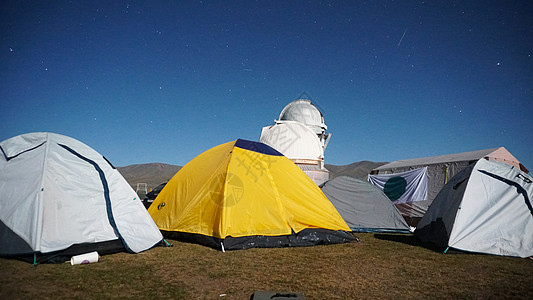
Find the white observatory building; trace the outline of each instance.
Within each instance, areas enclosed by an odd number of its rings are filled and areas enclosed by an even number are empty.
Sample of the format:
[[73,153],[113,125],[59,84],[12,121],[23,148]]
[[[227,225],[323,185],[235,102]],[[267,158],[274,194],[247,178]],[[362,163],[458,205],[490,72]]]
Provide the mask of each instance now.
[[281,112],[278,120],[276,120],[274,125],[263,127],[259,141],[272,147],[290,159],[297,165],[318,185],[322,184],[329,179],[329,172],[324,166],[324,152],[332,134],[326,132],[327,128],[322,113],[314,106],[310,100],[304,99],[299,99],[288,104]]

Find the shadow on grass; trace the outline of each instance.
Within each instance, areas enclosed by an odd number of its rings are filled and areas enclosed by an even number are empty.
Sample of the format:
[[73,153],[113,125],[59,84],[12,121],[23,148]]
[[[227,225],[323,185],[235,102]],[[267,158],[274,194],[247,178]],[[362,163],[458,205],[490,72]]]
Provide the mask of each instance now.
[[412,234],[374,234],[374,237],[378,239],[383,240],[395,242],[405,244],[411,246],[420,247],[436,252],[443,253],[444,249],[435,245],[431,243],[425,243],[419,240]]

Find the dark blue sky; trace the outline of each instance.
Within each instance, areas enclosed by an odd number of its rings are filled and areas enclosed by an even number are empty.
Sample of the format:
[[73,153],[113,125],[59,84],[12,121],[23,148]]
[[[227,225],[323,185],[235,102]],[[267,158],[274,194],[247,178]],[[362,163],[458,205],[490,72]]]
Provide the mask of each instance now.
[[140,163],[159,162],[182,165],[209,148],[238,138],[258,140],[262,127],[273,123],[285,105],[306,92],[321,109],[333,138],[326,150],[326,163],[341,165],[363,160],[384,161],[448,154],[504,146],[529,168],[533,170],[533,34],[533,5],[531,1],[148,1],[2,1],[0,15],[0,94],[1,100],[0,141],[26,132],[47,131],[68,135],[90,145],[118,166]]

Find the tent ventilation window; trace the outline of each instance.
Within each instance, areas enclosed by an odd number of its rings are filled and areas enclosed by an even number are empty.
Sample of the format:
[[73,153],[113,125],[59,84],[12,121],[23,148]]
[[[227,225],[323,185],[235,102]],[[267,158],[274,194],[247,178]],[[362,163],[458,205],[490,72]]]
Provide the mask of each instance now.
[[532,180],[521,174],[518,174],[517,177],[527,183],[532,183]]

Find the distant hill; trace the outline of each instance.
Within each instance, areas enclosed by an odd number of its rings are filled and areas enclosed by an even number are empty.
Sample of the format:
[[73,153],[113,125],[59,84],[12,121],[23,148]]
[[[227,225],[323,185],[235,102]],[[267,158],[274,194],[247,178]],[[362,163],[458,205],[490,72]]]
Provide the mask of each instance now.
[[[117,169],[131,186],[135,191],[137,187],[137,183],[147,183],[148,191],[149,191],[160,184],[167,181],[175,175],[181,168],[181,166],[159,163],[149,163],[145,164],[138,164],[122,167],[117,167]],[[330,179],[343,175],[357,178],[365,181],[367,176],[371,170],[379,166],[386,164],[386,162],[359,161],[348,165],[339,166],[326,164],[326,168],[330,171]]]
[[367,180],[367,176],[371,170],[387,163],[386,162],[359,161],[361,162],[355,162],[351,164],[347,165],[340,166],[327,164],[325,166],[330,172],[330,179],[341,176],[347,176],[356,178],[362,180]]
[[148,192],[149,191],[160,184],[167,181],[175,175],[181,168],[181,166],[179,166],[161,163],[149,163],[145,164],[139,164],[131,165],[123,167],[117,167],[117,169],[131,186],[135,191],[137,187],[137,183],[147,183],[148,188]]

